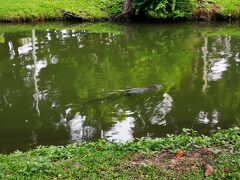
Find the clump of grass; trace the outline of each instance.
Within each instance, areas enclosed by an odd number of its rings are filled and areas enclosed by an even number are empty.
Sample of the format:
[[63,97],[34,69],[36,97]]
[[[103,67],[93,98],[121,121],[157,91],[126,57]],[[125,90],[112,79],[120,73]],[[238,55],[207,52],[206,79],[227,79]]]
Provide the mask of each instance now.
[[[119,178],[150,178],[163,177],[172,179],[176,177],[179,178],[189,178],[195,177],[199,179],[204,177],[202,162],[210,163],[214,169],[214,173],[210,176],[215,179],[224,178],[232,178],[239,177],[240,161],[240,156],[239,152],[240,144],[240,128],[232,128],[227,130],[222,130],[210,136],[201,136],[192,130],[185,129],[182,135],[168,135],[167,137],[154,139],[145,138],[132,142],[115,144],[111,144],[102,140],[97,142],[91,143],[72,144],[67,146],[53,146],[45,147],[41,146],[31,151],[23,153],[19,151],[9,155],[0,155],[0,178],[5,179],[9,178],[24,179],[29,178],[36,179],[40,178],[45,179],[55,179],[53,178],[65,179],[88,178],[88,177],[101,179],[102,178],[108,179]],[[174,155],[178,149],[182,149],[185,155],[177,161]],[[174,160],[177,163],[173,164]]]

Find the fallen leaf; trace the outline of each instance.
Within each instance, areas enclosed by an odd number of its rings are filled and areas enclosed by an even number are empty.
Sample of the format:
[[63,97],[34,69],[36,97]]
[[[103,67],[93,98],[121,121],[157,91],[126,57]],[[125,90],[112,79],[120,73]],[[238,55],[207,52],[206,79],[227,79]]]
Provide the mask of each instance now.
[[205,164],[205,176],[208,176],[212,174],[214,170],[209,164]]
[[183,155],[183,151],[180,149],[179,149],[176,154],[176,158],[181,158]]

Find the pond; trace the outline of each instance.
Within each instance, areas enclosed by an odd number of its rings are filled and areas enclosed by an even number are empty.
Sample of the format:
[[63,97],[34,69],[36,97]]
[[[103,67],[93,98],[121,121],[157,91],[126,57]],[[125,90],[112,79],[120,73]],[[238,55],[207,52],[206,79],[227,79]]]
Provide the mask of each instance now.
[[[74,142],[93,141],[103,138],[110,142],[124,142],[135,138],[148,137],[162,137],[172,133],[181,133],[183,128],[192,128],[202,134],[209,134],[215,132],[219,127],[224,128],[232,127],[240,124],[240,39],[239,22],[230,24],[226,23],[207,24],[203,23],[142,24],[87,23],[81,24],[51,23],[43,24],[0,24],[0,152],[7,153],[17,150],[27,150],[39,145],[62,145]],[[146,91],[129,95],[125,93],[132,88],[144,88]],[[157,91],[147,91],[148,87],[153,85],[161,85],[161,89]]]

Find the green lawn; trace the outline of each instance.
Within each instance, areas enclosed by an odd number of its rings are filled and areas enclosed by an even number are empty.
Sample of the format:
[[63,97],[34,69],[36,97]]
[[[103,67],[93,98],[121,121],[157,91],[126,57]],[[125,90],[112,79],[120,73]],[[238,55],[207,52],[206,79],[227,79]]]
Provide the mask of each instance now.
[[61,10],[67,10],[76,13],[82,17],[87,19],[96,18],[102,18],[111,17],[121,11],[122,4],[122,0],[113,0],[115,1],[107,0],[34,0],[30,1],[26,0],[0,0],[0,20],[14,20],[34,19],[38,20],[45,19],[52,19],[61,18],[62,16]]
[[[61,10],[66,10],[75,13],[84,19],[88,20],[95,19],[108,18],[113,17],[121,12],[124,0],[34,0],[30,1],[24,0],[0,0],[0,21],[16,21],[33,20],[58,19],[63,17]],[[179,10],[173,13],[168,12],[168,10],[159,11],[159,6],[154,8],[148,7],[145,11],[149,11],[148,15],[160,19],[169,18],[177,16],[185,18],[190,18],[200,6],[201,7],[208,9],[210,14],[212,8],[216,10],[221,16],[226,17],[230,17],[239,18],[240,14],[240,0],[206,0],[204,4],[198,2],[201,2],[197,0],[189,0],[188,5],[192,7],[190,11],[184,8]],[[181,5],[182,2],[188,2],[185,0],[176,0],[176,3]],[[166,1],[164,1],[158,1],[162,3]],[[135,2],[142,2],[140,0]],[[146,10],[150,8],[152,10]]]
[[[175,178],[180,179],[203,179],[205,170],[204,166],[207,164],[213,168],[213,173],[208,176],[209,179],[236,179],[240,177],[240,128],[233,128],[226,130],[222,130],[210,136],[200,136],[195,132],[191,130],[184,130],[184,133],[180,135],[169,135],[165,138],[151,139],[141,139],[137,141],[124,144],[110,144],[104,141],[100,141],[93,143],[72,144],[64,147],[58,147],[54,146],[46,147],[38,147],[37,149],[24,153],[18,152],[8,155],[0,155],[0,179],[84,179],[113,179],[117,178],[122,179],[149,179],[160,178],[171,179]],[[175,155],[178,149],[182,149],[184,154],[181,158],[177,159]]]
[[220,9],[220,11],[223,16],[230,17],[234,17],[239,18],[240,14],[240,0],[210,0],[210,2],[212,2],[216,4]]

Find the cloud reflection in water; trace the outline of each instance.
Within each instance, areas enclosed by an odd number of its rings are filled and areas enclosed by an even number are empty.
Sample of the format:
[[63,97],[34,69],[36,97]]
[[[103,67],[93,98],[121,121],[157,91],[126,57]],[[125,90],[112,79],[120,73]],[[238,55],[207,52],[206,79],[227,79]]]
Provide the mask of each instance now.
[[112,142],[112,141],[117,142],[123,142],[128,141],[132,139],[133,139],[133,137],[132,133],[133,133],[132,129],[134,126],[134,118],[132,117],[127,117],[126,119],[120,122],[119,121],[115,124],[113,128],[106,133],[105,133],[104,137],[106,137],[106,139]]
[[90,139],[93,135],[94,132],[94,128],[90,126],[84,126],[84,123],[86,119],[86,116],[81,116],[78,112],[73,119],[68,122],[69,127],[70,131],[70,140],[73,142],[77,141],[81,141],[85,139]]
[[166,123],[165,116],[172,110],[173,104],[172,106],[173,101],[172,97],[168,94],[166,93],[162,96],[164,97],[163,101],[160,101],[158,105],[156,105],[154,109],[153,116],[151,118],[151,123],[153,124],[162,125],[166,125],[167,121]]

